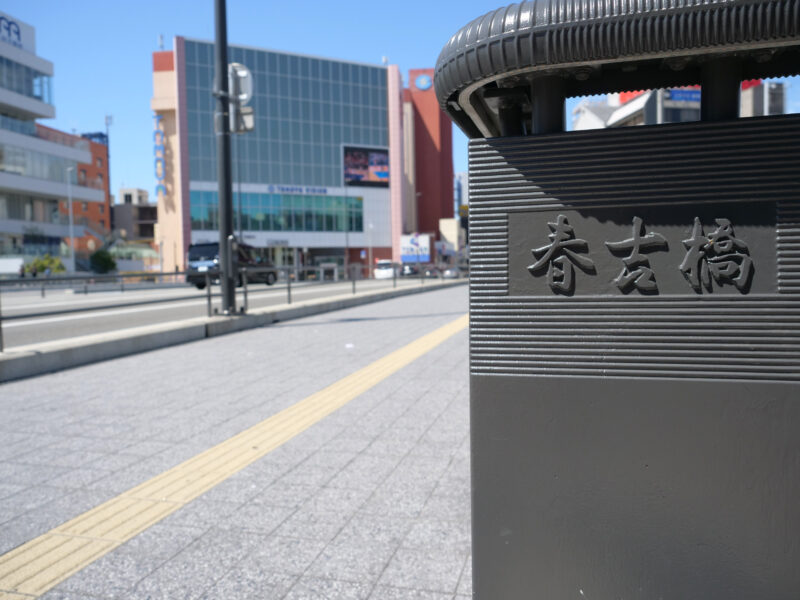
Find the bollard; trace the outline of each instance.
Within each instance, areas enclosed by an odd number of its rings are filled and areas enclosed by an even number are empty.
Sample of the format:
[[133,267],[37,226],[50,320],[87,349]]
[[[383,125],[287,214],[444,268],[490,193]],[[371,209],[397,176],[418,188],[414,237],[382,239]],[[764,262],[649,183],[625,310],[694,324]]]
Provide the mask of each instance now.
[[397,266],[393,264],[393,288],[396,288],[397,286]]
[[[436,62],[435,89],[440,105],[469,137],[470,385],[473,593],[475,600],[619,598],[695,598],[699,599],[800,598],[800,259],[800,203],[798,197],[800,115],[739,119],[740,81],[795,74],[800,63],[800,17],[794,0],[665,0],[657,2],[540,0],[510,5],[477,19],[452,36]],[[624,91],[677,88],[702,84],[701,122],[563,132],[565,98]]]
[[355,268],[354,270],[355,265],[351,265],[350,268],[350,273],[349,273],[352,283],[352,294],[355,295],[356,293],[356,287]]
[[84,281],[84,295],[88,295],[88,282],[86,281]]
[[289,271],[287,269],[286,273],[287,281],[287,304],[291,304],[292,303],[291,292],[291,279]]
[[205,274],[205,282],[207,305],[207,316],[210,317],[212,316],[212,311],[211,288],[211,282],[210,277],[208,271]]
[[247,269],[242,267],[241,274],[243,285],[243,306],[241,307],[241,311],[243,314],[247,312],[248,306],[248,290],[247,283],[248,279],[247,274]]
[[124,287],[124,277],[120,277],[120,291],[123,292],[124,292],[125,288]]
[[0,353],[4,352],[3,334],[2,329],[2,323],[3,319],[2,314],[2,307],[1,298],[2,294],[0,292]]
[[41,289],[41,298],[45,298],[45,282],[42,282]]

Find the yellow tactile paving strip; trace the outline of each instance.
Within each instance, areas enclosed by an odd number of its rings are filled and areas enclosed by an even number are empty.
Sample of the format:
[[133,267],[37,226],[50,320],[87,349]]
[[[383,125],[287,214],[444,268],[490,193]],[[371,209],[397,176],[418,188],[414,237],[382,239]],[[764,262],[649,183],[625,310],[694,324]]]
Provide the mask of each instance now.
[[0,557],[0,600],[16,600],[38,597],[68,577],[156,523],[229,477],[283,444],[467,327],[469,317],[464,316],[412,342],[250,428],[42,535]]

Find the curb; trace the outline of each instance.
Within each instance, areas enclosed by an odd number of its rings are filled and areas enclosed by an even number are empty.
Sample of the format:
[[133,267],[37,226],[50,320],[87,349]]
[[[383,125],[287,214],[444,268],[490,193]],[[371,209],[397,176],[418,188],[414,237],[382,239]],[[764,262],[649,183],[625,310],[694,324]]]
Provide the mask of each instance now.
[[229,317],[196,318],[170,323],[84,336],[12,349],[0,354],[0,382],[25,378],[157,349],[260,327],[280,321],[285,321],[380,301],[388,299],[466,284],[468,280],[444,281],[416,287],[368,292],[361,295],[341,295],[333,297],[253,310],[245,315]]

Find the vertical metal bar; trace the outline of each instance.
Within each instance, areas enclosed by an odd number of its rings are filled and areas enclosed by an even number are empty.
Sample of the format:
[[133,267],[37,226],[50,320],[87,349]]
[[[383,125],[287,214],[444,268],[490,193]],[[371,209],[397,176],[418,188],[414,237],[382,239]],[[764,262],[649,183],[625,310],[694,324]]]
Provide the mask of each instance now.
[[[2,306],[0,301],[0,353],[4,352],[4,345],[2,331]],[[0,295],[1,297],[1,292]]]
[[208,271],[205,274],[206,291],[207,301],[207,316],[210,317],[212,316],[211,287],[211,283]]
[[248,309],[248,288],[247,286],[248,282],[247,269],[246,267],[242,269],[243,294],[243,303],[242,312],[246,313]]
[[216,75],[215,90],[216,99],[215,128],[217,143],[218,194],[219,206],[219,241],[220,263],[222,270],[220,278],[223,314],[234,314],[236,301],[235,294],[235,276],[232,270],[233,261],[228,240],[233,234],[233,214],[231,164],[231,147],[229,121],[228,49],[227,34],[226,0],[215,0],[215,71]]
[[393,270],[393,288],[397,288],[397,268],[394,262],[392,266]]
[[44,298],[45,296],[45,283],[43,280],[41,288],[41,297]]
[[356,294],[356,290],[355,267],[357,265],[352,265],[350,271],[349,275],[350,275],[352,282],[352,292],[354,296]]
[[288,268],[286,269],[287,289],[287,303],[290,304],[292,303],[291,292],[291,277]]
[[731,120],[739,118],[742,73],[740,61],[734,58],[722,58],[708,61],[702,67],[701,121],[715,121]]
[[564,80],[558,76],[544,76],[533,80],[531,87],[532,113],[532,131],[533,135],[562,132],[564,128],[565,100]]
[[124,282],[124,277],[120,276],[120,288],[121,292],[123,292],[125,291]]
[[88,282],[84,280],[84,294],[87,295],[88,295]]

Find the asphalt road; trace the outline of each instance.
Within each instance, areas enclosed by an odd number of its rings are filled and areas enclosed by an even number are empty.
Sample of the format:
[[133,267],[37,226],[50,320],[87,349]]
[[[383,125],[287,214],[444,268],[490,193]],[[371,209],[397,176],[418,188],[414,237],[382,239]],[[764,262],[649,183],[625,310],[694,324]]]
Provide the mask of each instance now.
[[[86,335],[205,316],[207,312],[206,292],[187,285],[181,287],[155,288],[144,290],[90,292],[86,295],[62,290],[48,292],[44,299],[38,291],[3,291],[0,301],[2,306],[2,332],[5,349]],[[351,293],[352,282],[291,284],[291,293],[293,302]],[[248,304],[250,309],[285,304],[287,300],[287,287],[283,283],[268,287],[262,284],[249,284],[248,289]],[[356,293],[392,288],[392,280],[357,281]],[[397,279],[397,287],[420,286],[419,279]],[[219,286],[213,287],[212,307],[220,307]],[[243,296],[242,288],[237,288],[237,307],[242,306]],[[74,311],[67,314],[54,314],[62,311]]]

